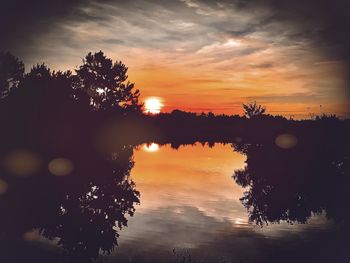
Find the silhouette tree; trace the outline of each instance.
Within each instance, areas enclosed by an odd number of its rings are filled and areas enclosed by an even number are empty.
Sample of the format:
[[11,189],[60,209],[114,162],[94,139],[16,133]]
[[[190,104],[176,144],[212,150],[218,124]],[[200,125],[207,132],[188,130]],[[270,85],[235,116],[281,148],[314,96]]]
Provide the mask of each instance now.
[[255,100],[254,103],[243,104],[244,111],[244,115],[248,118],[250,119],[264,115],[265,111],[266,113],[266,108],[262,106],[257,104]]
[[12,89],[16,88],[19,84],[22,79],[23,79],[24,71],[24,66],[23,62],[8,52],[4,53],[5,52],[0,52],[0,99],[2,99],[8,96]]
[[[110,162],[103,160],[95,156],[91,160],[94,164],[90,166],[82,167],[77,167],[78,171],[83,173],[67,180],[61,184],[62,192],[58,195],[57,204],[54,217],[40,226],[41,233],[45,236],[51,239],[58,237],[60,238],[59,244],[69,252],[70,261],[75,262],[87,262],[98,257],[100,251],[109,253],[115,248],[119,235],[117,230],[128,225],[127,215],[133,216],[135,211],[134,205],[139,203],[139,192],[136,190],[134,182],[129,178],[130,172],[134,164],[132,160],[132,146],[124,145],[122,149],[116,150],[119,158]],[[95,172],[100,174],[93,174],[90,172]]]
[[246,167],[235,171],[233,177],[236,182],[247,190],[240,200],[247,209],[250,221],[260,225],[271,223],[277,223],[282,220],[291,223],[306,223],[313,214],[318,214],[324,211],[328,217],[337,221],[348,223],[350,218],[348,196],[348,190],[350,185],[349,172],[349,157],[350,142],[344,130],[333,131],[338,127],[333,126],[334,130],[320,130],[316,133],[305,128],[297,135],[303,142],[290,149],[281,148],[271,140],[257,142],[247,141],[243,143],[233,143],[234,150],[247,154]]
[[101,51],[93,54],[90,51],[85,58],[82,65],[76,71],[76,76],[74,84],[74,88],[76,93],[76,98],[86,100],[87,98],[95,110],[124,110],[140,112],[142,106],[138,101],[140,93],[138,89],[134,90],[134,84],[127,81],[128,77],[127,72],[128,69],[121,61],[115,62],[105,56],[103,52]]
[[[1,232],[0,242],[12,240],[23,240],[23,236],[34,229],[47,238],[58,240],[58,244],[68,252],[69,262],[88,262],[97,257],[101,251],[109,253],[117,244],[118,230],[127,225],[127,216],[132,216],[135,210],[134,205],[139,202],[139,194],[129,176],[133,163],[132,157],[133,147],[122,142],[113,148],[113,153],[96,149],[95,138],[98,132],[99,120],[87,105],[75,101],[72,86],[73,77],[71,72],[52,71],[44,64],[33,66],[30,72],[23,77],[16,90],[10,93],[8,97],[0,102],[0,119],[2,126],[0,133],[0,161],[15,149],[24,149],[35,154],[40,160],[41,166],[27,179],[16,177],[0,163],[0,179],[10,186],[8,191],[0,197],[0,208],[4,210],[10,203],[12,208],[0,217]],[[73,171],[68,176],[54,176],[47,168],[50,161],[61,156],[69,159],[74,165]]]
[[[37,173],[26,179],[15,177],[6,169],[0,166],[0,178],[12,186],[5,195],[0,196],[0,208],[5,209],[10,203],[12,207],[0,216],[1,230],[0,241],[26,238],[26,233],[30,233],[35,230],[48,239],[57,240],[57,245],[62,247],[67,253],[67,262],[82,263],[87,263],[98,257],[101,252],[109,253],[117,246],[118,230],[127,226],[128,216],[133,216],[135,211],[135,205],[139,203],[139,194],[134,183],[130,178],[130,172],[134,164],[132,156],[134,147],[130,145],[124,145],[114,149],[117,158],[107,160],[92,149],[90,145],[84,140],[71,145],[69,151],[64,151],[70,153],[69,159],[74,163],[74,170],[64,177],[54,176],[46,169],[41,168]],[[63,156],[63,152],[46,145],[39,156],[44,156],[48,161],[55,156]]]

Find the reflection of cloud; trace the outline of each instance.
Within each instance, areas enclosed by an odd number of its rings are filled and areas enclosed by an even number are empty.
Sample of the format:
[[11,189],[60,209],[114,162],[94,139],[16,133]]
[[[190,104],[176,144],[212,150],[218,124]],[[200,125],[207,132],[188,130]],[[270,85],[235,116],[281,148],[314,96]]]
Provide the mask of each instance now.
[[138,212],[145,213],[150,210],[155,210],[163,207],[176,206],[174,207],[189,206],[194,207],[202,212],[206,215],[211,216],[219,220],[227,220],[233,222],[238,217],[242,218],[245,213],[244,207],[240,204],[239,199],[243,193],[243,189],[234,183],[231,177],[234,170],[243,167],[245,157],[238,153],[234,153],[229,145],[223,145],[217,144],[214,148],[198,145],[181,147],[177,150],[171,149],[169,145],[163,146],[156,157],[150,155],[143,151],[136,151],[134,156],[135,166],[131,175],[136,184],[138,189],[142,194],[141,206],[138,208]]
[[[120,233],[121,237],[119,241],[121,246],[131,240],[137,240],[145,242],[142,246],[155,247],[160,246],[164,248],[185,247],[197,248],[200,244],[208,242],[209,235],[212,235],[219,232],[224,232],[232,226],[230,222],[226,221],[218,221],[214,218],[206,215],[201,211],[196,208],[187,206],[172,206],[170,207],[164,207],[144,213],[137,212],[133,218],[130,218],[128,228],[123,229]],[[147,240],[152,240],[152,242],[147,242]]]
[[[309,225],[293,225],[279,224],[267,226],[263,228],[253,225],[241,225],[241,219],[237,218],[236,225],[226,220],[218,220],[214,217],[208,216],[197,208],[188,206],[164,207],[144,213],[137,212],[135,216],[129,220],[129,227],[124,229],[120,233],[119,246],[111,256],[121,260],[125,258],[137,262],[148,262],[147,260],[161,262],[170,262],[172,248],[178,253],[190,254],[199,260],[207,259],[207,262],[217,262],[222,256],[229,262],[239,262],[240,259],[244,262],[281,262],[287,255],[295,260],[286,262],[305,262],[302,256],[306,253],[313,255],[319,249],[319,245],[314,245],[315,240],[327,241],[332,235],[332,226],[324,227],[324,218],[314,218]],[[281,251],[281,254],[276,254],[276,251]],[[333,252],[335,246],[332,246]]]

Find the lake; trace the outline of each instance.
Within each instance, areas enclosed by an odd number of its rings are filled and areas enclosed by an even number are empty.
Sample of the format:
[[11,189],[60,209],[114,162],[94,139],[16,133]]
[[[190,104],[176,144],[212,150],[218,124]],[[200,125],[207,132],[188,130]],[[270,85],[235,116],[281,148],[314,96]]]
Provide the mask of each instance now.
[[[277,155],[270,148],[269,156],[252,146],[218,143],[211,147],[207,144],[182,145],[176,150],[169,144],[161,145],[151,143],[132,147],[124,146],[112,154],[114,162],[113,167],[123,176],[94,178],[84,179],[71,176],[57,176],[50,179],[26,178],[26,182],[18,181],[9,182],[9,190],[12,185],[23,192],[14,192],[3,202],[22,209],[9,208],[8,220],[2,218],[2,225],[15,233],[3,243],[1,253],[8,262],[36,262],[40,257],[48,262],[86,262],[98,255],[96,262],[344,262],[350,244],[346,240],[349,227],[336,221],[325,212],[336,208],[333,203],[327,205],[301,200],[320,200],[318,190],[323,191],[322,196],[332,195],[332,183],[325,186],[321,174],[319,178],[322,184],[309,183],[306,175],[300,173],[302,184],[290,183],[300,181],[296,175],[291,182],[290,171],[299,172],[305,156],[301,156],[298,165],[290,155],[287,164],[283,158],[285,149]],[[67,250],[73,254],[78,250],[86,251],[86,257],[76,256],[67,256]],[[264,199],[268,190],[274,199]],[[23,196],[27,190],[31,193],[24,202]],[[279,178],[269,177],[272,172],[277,172]],[[309,161],[306,173],[311,172],[312,165]],[[306,187],[317,187],[317,192]],[[100,253],[107,249],[111,254]],[[284,167],[278,170],[279,162]],[[271,189],[280,189],[275,194]],[[101,168],[94,162],[93,167]],[[254,179],[254,172],[259,175]],[[249,176],[250,183],[246,181]]]
[[[172,149],[169,145],[159,146],[155,144],[140,146],[134,155],[135,167],[130,174],[141,194],[141,203],[136,209],[135,216],[129,220],[129,226],[120,232],[119,246],[110,258],[122,259],[128,262],[173,262],[175,258],[173,248],[177,255],[184,256],[192,255],[198,261],[216,262],[226,260],[226,262],[260,262],[272,260],[277,260],[276,249],[280,253],[294,251],[289,262],[293,262],[294,252],[305,253],[305,257],[315,258],[316,251],[305,251],[308,246],[313,246],[314,239],[328,235],[334,225],[322,215],[313,216],[307,224],[297,224],[291,225],[286,223],[274,224],[263,227],[248,223],[247,211],[239,200],[243,195],[245,189],[235,183],[232,177],[235,170],[244,168],[246,157],[240,153],[234,152],[231,145],[216,144],[211,149],[198,143],[193,146],[182,146],[178,150]],[[335,254],[331,254],[329,260],[334,259]]]

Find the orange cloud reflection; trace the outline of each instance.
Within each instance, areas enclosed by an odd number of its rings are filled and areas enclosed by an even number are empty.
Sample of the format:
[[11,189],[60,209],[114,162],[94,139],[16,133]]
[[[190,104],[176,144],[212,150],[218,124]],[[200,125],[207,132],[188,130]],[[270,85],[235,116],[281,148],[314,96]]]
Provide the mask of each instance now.
[[[159,148],[154,144],[151,148],[159,150],[157,155],[150,155],[146,149],[150,149],[150,146],[144,145],[141,150],[135,152],[134,158],[135,164],[131,175],[136,184],[137,188],[142,194],[142,200],[141,205],[137,210],[138,213],[144,213],[166,207],[172,207],[176,210],[180,207],[193,207],[209,216],[212,216],[221,220],[228,217],[234,225],[237,218],[247,218],[245,209],[240,203],[239,199],[243,194],[244,189],[235,184],[232,178],[233,170],[243,168],[245,157],[237,152],[233,152],[232,148],[228,145],[217,145],[212,148],[198,144],[192,148],[192,146],[180,147],[179,150],[172,149],[168,144]],[[230,209],[224,209],[227,205]]]

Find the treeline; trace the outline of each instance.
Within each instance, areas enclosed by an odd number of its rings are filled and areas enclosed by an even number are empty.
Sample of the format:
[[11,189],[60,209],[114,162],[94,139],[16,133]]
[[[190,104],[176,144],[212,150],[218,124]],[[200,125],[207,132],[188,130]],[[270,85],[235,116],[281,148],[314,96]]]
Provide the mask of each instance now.
[[59,146],[70,143],[74,140],[90,140],[102,131],[119,144],[127,143],[134,144],[153,141],[163,143],[172,142],[175,146],[184,143],[192,143],[196,141],[219,142],[227,142],[247,140],[252,141],[270,140],[282,133],[310,133],[314,134],[329,133],[344,135],[348,130],[349,122],[340,120],[334,115],[326,115],[318,116],[312,120],[297,121],[280,116],[274,116],[267,113],[265,108],[255,102],[242,105],[244,109],[244,115],[215,115],[210,112],[201,114],[176,110],[170,113],[162,113],[155,115],[143,114],[143,104],[139,101],[140,91],[128,80],[127,67],[120,61],[114,62],[101,51],[94,54],[90,53],[83,59],[83,63],[75,71],[53,71],[44,64],[33,66],[29,72],[25,74],[24,63],[9,53],[0,53],[0,121],[3,127],[0,132],[0,142],[2,146],[12,147],[17,144],[48,143],[56,142]]

